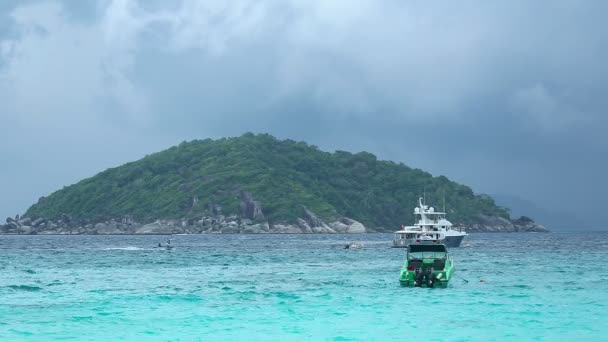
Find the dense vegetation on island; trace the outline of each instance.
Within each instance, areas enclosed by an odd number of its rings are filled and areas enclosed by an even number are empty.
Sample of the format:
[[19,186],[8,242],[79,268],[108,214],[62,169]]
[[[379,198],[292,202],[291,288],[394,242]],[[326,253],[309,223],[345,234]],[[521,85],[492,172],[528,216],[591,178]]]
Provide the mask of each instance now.
[[509,218],[508,210],[497,206],[489,196],[475,194],[469,187],[451,181],[443,176],[435,177],[424,171],[389,161],[380,161],[372,154],[366,152],[352,153],[341,151],[329,153],[302,142],[279,140],[270,135],[248,133],[240,137],[215,140],[208,139],[185,142],[161,152],[149,155],[140,160],[107,170],[42,198],[27,211],[26,216],[54,219],[65,213],[79,220],[96,221],[129,215],[142,222],[158,219],[197,218],[208,214],[219,204],[224,214],[239,213],[241,190],[249,191],[261,205],[266,219],[271,223],[292,222],[303,215],[304,206],[326,221],[346,215],[370,227],[393,227],[413,221],[413,209],[424,190],[429,203],[441,208],[444,196],[450,220],[455,223],[469,224],[475,222],[480,214]]

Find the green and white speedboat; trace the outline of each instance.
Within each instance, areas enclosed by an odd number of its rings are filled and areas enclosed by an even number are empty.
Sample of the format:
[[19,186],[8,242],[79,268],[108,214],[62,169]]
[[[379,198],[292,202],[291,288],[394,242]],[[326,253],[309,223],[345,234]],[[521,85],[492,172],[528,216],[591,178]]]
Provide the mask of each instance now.
[[452,277],[455,269],[453,259],[449,254],[446,245],[442,243],[442,240],[427,240],[414,244],[407,245],[407,256],[401,271],[399,280],[402,286],[429,287],[445,287]]

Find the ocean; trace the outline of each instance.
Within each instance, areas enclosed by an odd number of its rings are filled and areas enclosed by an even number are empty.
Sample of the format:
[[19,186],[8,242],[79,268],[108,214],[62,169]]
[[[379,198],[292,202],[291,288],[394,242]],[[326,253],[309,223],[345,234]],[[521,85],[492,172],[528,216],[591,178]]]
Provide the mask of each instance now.
[[[463,243],[464,247],[450,249],[456,264],[455,276],[446,289],[402,288],[397,280],[405,255],[405,250],[390,248],[392,234],[332,235],[190,235],[172,236],[173,251],[154,248],[159,242],[166,242],[167,236],[0,236],[0,341],[305,341],[499,341],[504,340],[533,341],[608,341],[608,232],[578,233],[470,234]],[[348,250],[342,247],[349,241],[363,242],[364,249]]]

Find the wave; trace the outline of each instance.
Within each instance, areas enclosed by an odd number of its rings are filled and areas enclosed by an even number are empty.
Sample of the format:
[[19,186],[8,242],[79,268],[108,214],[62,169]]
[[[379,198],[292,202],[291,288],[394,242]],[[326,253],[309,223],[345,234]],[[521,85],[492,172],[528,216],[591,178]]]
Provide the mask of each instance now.
[[125,247],[112,247],[104,248],[104,250],[119,250],[132,251],[145,250],[147,249],[143,248],[132,246],[129,246]]
[[41,287],[25,285],[11,285],[7,286],[7,287],[14,290],[29,291],[39,291],[43,289]]

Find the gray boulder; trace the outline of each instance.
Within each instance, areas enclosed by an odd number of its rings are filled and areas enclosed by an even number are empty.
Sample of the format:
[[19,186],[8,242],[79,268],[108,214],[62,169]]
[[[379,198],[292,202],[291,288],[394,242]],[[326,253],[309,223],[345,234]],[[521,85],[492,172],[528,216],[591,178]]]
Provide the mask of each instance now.
[[338,220],[339,221],[332,222],[328,225],[338,233],[346,233],[349,227],[348,225]]
[[239,233],[239,228],[237,227],[232,226],[228,226],[223,228],[219,231],[223,234],[230,234]]
[[262,229],[260,224],[257,224],[253,225],[249,225],[245,227],[242,231],[242,233],[249,234],[257,234],[262,233]]
[[313,233],[336,233],[336,231],[328,225],[322,220],[313,212],[307,208],[303,206],[305,216],[304,220],[309,226]]
[[267,221],[263,223],[259,224],[260,225],[261,233],[266,233],[270,232],[270,226]]
[[158,220],[154,222],[140,227],[134,232],[137,234],[172,234],[173,230],[173,227],[162,223]]
[[105,235],[114,234],[121,234],[122,232],[113,221],[109,223],[99,223],[95,225],[95,230],[97,234]]
[[346,233],[356,234],[357,233],[363,233],[367,232],[365,226],[361,223],[355,220],[345,217],[340,220],[348,226]]
[[532,219],[525,216],[524,216],[512,221],[516,231],[523,232],[549,232],[549,230],[542,225],[538,224],[532,220]]
[[368,231],[363,224],[355,220],[345,217],[344,217],[339,220],[329,224],[336,232],[343,233],[348,233],[352,234],[359,233],[365,233]]
[[313,231],[311,227],[309,225],[307,221],[301,218],[297,218],[297,223],[302,232],[305,233],[309,234],[313,233]]
[[19,229],[19,233],[24,234],[32,234],[33,230],[31,226],[21,226]]
[[514,232],[515,228],[511,221],[507,219],[500,217],[495,216],[479,215],[479,223],[472,225],[468,230],[472,232]]
[[45,219],[43,218],[39,218],[37,219],[32,222],[32,226],[36,226],[35,227],[39,226],[44,223],[45,223]]
[[271,233],[290,234],[297,234],[302,233],[302,229],[298,227],[292,225],[286,224],[275,224],[271,226],[270,231]]
[[315,227],[311,227],[313,232],[313,233],[322,234],[334,234],[337,232],[334,230],[326,225],[327,226]]
[[311,228],[312,227],[328,227],[326,223],[322,220],[313,212],[307,208],[303,206],[305,216],[304,218]]
[[19,219],[19,224],[23,226],[31,226],[32,221],[29,217],[25,217],[20,220]]

